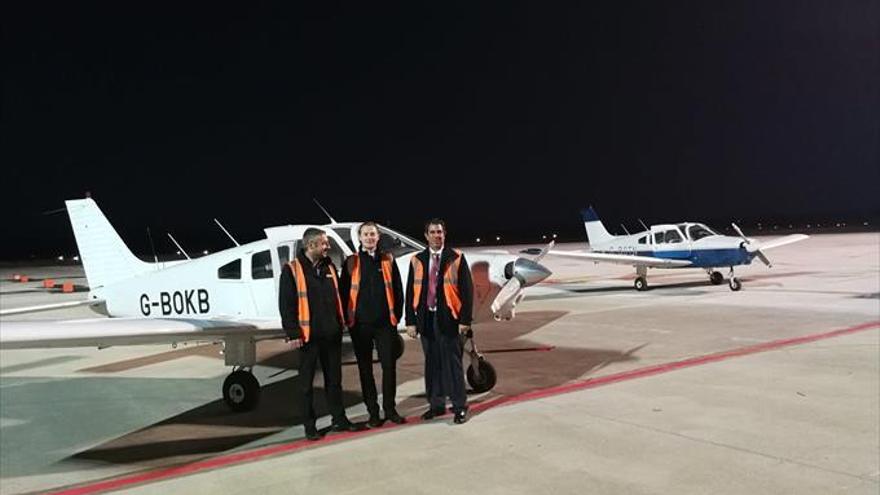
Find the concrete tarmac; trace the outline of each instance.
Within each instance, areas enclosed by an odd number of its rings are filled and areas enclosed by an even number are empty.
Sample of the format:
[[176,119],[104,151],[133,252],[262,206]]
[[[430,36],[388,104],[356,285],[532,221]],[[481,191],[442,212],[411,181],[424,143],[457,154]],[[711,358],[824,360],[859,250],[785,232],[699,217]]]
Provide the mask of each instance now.
[[[817,236],[767,253],[775,265],[771,270],[759,263],[736,270],[745,287],[739,292],[709,284],[706,273],[696,270],[650,270],[650,292],[633,291],[631,268],[548,257],[543,261],[555,274],[545,283],[530,289],[514,321],[479,325],[477,342],[499,372],[499,383],[491,393],[471,396],[473,418],[465,425],[452,425],[450,417],[358,434],[332,434],[315,444],[306,442],[293,409],[295,379],[290,354],[280,343],[261,343],[257,374],[266,388],[258,411],[239,416],[227,412],[217,396],[226,372],[214,345],[172,349],[166,346],[0,352],[0,493],[24,493],[78,487],[88,493],[110,488],[132,492],[261,493],[598,493],[621,494],[664,493],[878,493],[880,482],[880,233]],[[411,341],[400,364],[398,401],[401,412],[414,418],[424,410],[420,350]],[[9,270],[0,272],[0,305],[4,308],[83,298],[85,294],[49,294],[30,284],[8,283]],[[365,420],[354,366],[347,365],[343,381],[350,418]],[[94,316],[88,309],[79,309],[18,317],[53,319]],[[33,276],[57,276],[57,268],[45,267]]]

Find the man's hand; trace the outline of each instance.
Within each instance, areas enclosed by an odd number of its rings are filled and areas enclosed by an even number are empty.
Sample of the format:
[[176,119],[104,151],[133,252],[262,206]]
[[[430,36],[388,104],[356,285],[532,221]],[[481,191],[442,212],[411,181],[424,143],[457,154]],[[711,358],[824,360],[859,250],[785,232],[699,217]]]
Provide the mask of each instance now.
[[464,335],[468,333],[471,329],[471,325],[460,324],[459,326],[459,330],[460,334]]
[[407,325],[406,328],[406,332],[408,336],[414,339],[417,337],[417,331],[415,326],[413,325]]
[[296,339],[290,339],[289,342],[292,348],[294,349],[298,349],[302,347],[304,343],[302,338],[298,338]]

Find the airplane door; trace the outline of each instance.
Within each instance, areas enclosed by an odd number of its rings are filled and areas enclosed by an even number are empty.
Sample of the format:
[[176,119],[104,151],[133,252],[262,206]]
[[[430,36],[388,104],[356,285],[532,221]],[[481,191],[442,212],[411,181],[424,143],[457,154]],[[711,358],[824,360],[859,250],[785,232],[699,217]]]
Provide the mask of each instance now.
[[247,262],[246,270],[250,279],[249,284],[255,310],[257,316],[278,316],[278,299],[276,295],[274,263],[269,248],[261,251],[255,252],[244,258]]

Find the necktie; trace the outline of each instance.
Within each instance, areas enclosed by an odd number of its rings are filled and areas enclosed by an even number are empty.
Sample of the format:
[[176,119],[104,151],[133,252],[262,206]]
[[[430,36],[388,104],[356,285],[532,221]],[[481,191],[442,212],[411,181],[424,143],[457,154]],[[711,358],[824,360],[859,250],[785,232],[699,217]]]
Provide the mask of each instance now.
[[427,302],[428,308],[436,308],[437,304],[437,295],[436,291],[439,272],[439,265],[440,261],[439,254],[432,254],[433,261],[429,269],[429,285],[427,295]]

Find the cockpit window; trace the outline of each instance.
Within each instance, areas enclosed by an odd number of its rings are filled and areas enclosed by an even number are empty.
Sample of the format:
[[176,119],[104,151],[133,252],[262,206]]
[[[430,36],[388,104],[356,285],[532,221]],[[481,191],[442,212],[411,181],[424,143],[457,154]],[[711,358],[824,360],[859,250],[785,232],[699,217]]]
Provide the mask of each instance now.
[[347,227],[339,227],[337,228],[333,228],[334,232],[346,243],[352,252],[356,251],[354,244],[351,238],[352,234],[351,229]]
[[271,278],[273,277],[273,272],[270,252],[266,250],[252,255],[251,261],[252,269],[251,277],[253,280]]
[[410,253],[421,251],[423,247],[403,236],[383,227],[379,227],[380,235],[378,246],[380,251],[392,253],[395,258],[403,256]]
[[638,241],[639,244],[646,244],[648,239],[648,236],[646,235],[639,238]]
[[218,279],[232,279],[236,280],[241,279],[241,259],[237,259],[218,268]]
[[681,235],[677,230],[669,230],[665,232],[665,241],[668,243],[679,243],[684,240]]
[[704,225],[698,224],[694,224],[689,227],[689,233],[691,240],[695,241],[703,238],[712,236],[717,234],[710,229]]

